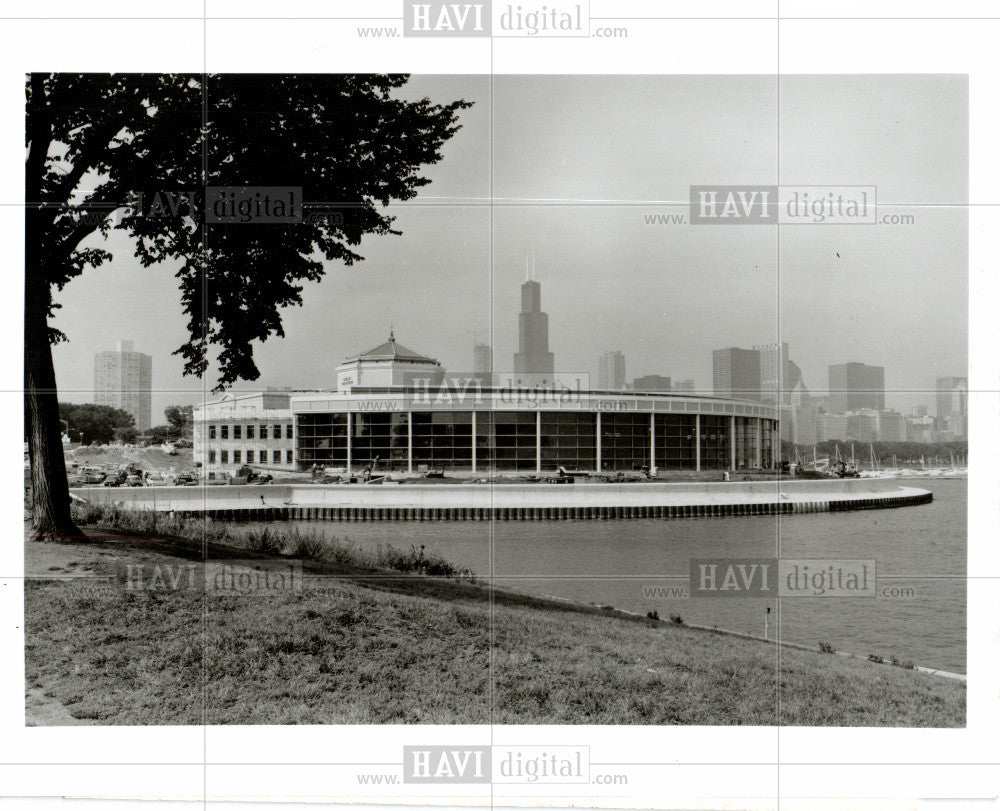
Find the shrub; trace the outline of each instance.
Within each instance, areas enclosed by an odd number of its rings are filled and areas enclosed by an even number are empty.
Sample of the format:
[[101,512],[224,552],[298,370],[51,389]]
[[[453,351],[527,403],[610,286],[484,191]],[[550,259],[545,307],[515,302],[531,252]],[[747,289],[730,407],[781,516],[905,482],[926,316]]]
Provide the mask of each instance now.
[[868,659],[869,661],[880,664],[884,664],[884,657],[874,654],[869,654]]
[[824,642],[820,642],[819,647],[820,651],[824,653],[831,654],[835,653],[835,650],[831,644]]

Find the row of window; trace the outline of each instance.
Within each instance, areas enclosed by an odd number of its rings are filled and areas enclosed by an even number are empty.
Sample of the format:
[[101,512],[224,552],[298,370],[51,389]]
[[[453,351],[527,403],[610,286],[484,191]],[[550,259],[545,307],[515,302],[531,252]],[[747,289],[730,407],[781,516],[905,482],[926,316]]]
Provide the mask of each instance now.
[[[357,466],[378,459],[381,468],[406,469],[412,447],[412,463],[455,469],[468,468],[472,464],[473,446],[478,466],[534,470],[539,462],[546,468],[562,465],[593,470],[597,465],[596,415],[592,413],[542,413],[540,441],[536,436],[536,415],[528,412],[493,412],[478,414],[474,437],[469,412],[412,413],[413,435],[409,440],[406,414],[354,414],[350,428],[351,463]],[[727,469],[731,463],[730,416],[702,415],[699,436],[695,434],[694,415],[657,414],[654,419],[655,443],[653,464],[664,469],[694,469],[700,459],[702,469]],[[600,436],[601,468],[613,470],[635,470],[650,465],[651,439],[649,414],[606,414],[602,416]],[[301,467],[315,464],[345,466],[348,459],[348,435],[346,414],[300,414],[298,428],[298,460]],[[759,462],[763,468],[772,466],[771,421],[765,421],[762,432],[757,419],[737,417],[735,455],[737,468],[754,468]]]
[[272,439],[292,439],[294,434],[293,429],[293,424],[280,424],[255,426],[250,424],[244,426],[239,424],[230,425],[226,424],[208,424],[208,439],[230,439],[230,430],[232,439],[269,439],[269,434]]
[[[268,463],[268,450],[260,450],[258,456],[253,449],[248,449],[244,452],[240,450],[232,450],[232,463],[237,464],[253,464],[257,459],[261,465]],[[283,452],[285,464],[293,464],[293,451],[289,449],[284,451],[278,450],[270,450],[270,462],[274,464],[281,464]],[[208,451],[208,463],[214,465],[217,461],[221,464],[228,464],[230,460],[230,451],[226,450],[217,451],[213,449]]]

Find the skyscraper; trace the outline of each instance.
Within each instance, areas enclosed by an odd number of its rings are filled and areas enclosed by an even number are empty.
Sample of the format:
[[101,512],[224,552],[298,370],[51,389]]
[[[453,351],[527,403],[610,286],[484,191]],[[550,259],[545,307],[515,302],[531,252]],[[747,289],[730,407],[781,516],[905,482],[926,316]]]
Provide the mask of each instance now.
[[687,392],[691,393],[695,392],[695,380],[690,378],[686,378],[675,382],[672,387],[673,392]]
[[[671,377],[655,374],[636,377],[633,381],[633,389],[636,391],[661,392],[669,392],[673,390]],[[691,384],[691,389],[693,392],[693,381],[689,381]]]
[[788,342],[782,342],[767,345],[755,346],[754,350],[760,352],[760,399],[765,402],[769,402],[777,404],[786,404],[790,402],[785,380],[788,362]]
[[965,438],[967,434],[968,410],[968,377],[942,377],[937,379],[937,407],[936,414],[938,431],[947,431],[955,438]]
[[885,410],[885,396],[884,367],[868,365],[856,362],[834,365],[828,367],[829,383],[828,410],[832,413],[843,413],[864,409]]
[[474,375],[483,374],[491,374],[493,371],[493,354],[491,345],[477,341],[474,345],[473,350],[473,360],[472,371]]
[[554,374],[554,356],[548,346],[548,315],[541,310],[541,288],[539,283],[532,278],[533,268],[529,272],[529,279],[521,285],[521,311],[519,315],[519,350],[514,357],[514,371],[518,374]]
[[761,364],[759,351],[730,347],[713,351],[713,391],[715,396],[759,400],[761,385]]
[[622,352],[616,350],[603,352],[599,359],[598,376],[598,388],[604,390],[619,390],[625,388],[626,378],[626,367],[625,358]]
[[135,351],[131,341],[119,341],[117,351],[105,351],[95,354],[94,371],[94,402],[99,405],[106,405],[126,411],[134,417],[137,430],[144,431],[151,427],[151,373],[152,357]]

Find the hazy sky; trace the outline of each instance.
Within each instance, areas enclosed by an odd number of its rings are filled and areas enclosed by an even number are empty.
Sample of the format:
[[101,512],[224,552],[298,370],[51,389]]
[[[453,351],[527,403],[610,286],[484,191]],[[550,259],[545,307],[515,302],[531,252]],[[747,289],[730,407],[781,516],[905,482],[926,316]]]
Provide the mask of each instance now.
[[[626,354],[628,377],[658,372],[711,387],[711,349],[786,340],[810,390],[826,388],[828,364],[856,361],[885,365],[889,407],[932,406],[935,377],[964,374],[967,366],[968,185],[968,96],[965,76],[787,76],[778,88],[776,77],[573,76],[495,76],[480,76],[417,76],[403,93],[442,102],[462,97],[476,103],[460,117],[464,128],[444,147],[444,160],[426,172],[434,180],[415,202],[392,209],[403,235],[365,239],[360,252],[367,258],[353,269],[331,264],[324,282],[306,286],[304,306],[285,312],[286,337],[256,348],[261,377],[250,389],[268,386],[326,387],[335,385],[335,366],[346,356],[384,341],[392,324],[401,343],[440,359],[452,371],[469,370],[474,337],[493,343],[498,371],[510,370],[516,345],[519,292],[528,254],[533,252],[558,372],[596,373],[600,352],[618,348]],[[54,350],[62,400],[91,400],[94,353],[125,337],[153,358],[153,423],[169,403],[196,401],[207,382],[183,378],[175,350],[184,339],[184,325],[172,267],[140,268],[126,239],[116,233],[106,244],[116,259],[74,281],[56,299],[63,305],[54,322],[72,339]],[[914,214],[912,225],[735,226],[646,225],[644,214],[687,212],[688,186],[700,184],[773,184],[780,181],[783,185],[877,185],[881,213]]]

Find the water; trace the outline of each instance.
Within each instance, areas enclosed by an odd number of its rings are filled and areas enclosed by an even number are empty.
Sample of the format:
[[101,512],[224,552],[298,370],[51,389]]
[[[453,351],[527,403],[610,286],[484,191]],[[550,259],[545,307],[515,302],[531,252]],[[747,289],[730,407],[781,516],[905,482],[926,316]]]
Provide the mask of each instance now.
[[[872,654],[961,673],[966,670],[966,517],[967,483],[964,479],[915,483],[934,492],[932,504],[888,510],[714,519],[593,521],[381,523],[368,524],[306,523],[299,526],[366,546],[387,543],[403,548],[419,544],[486,579],[490,572],[491,543],[496,584],[537,595],[552,596],[639,612],[657,611],[662,620],[677,614],[686,622],[763,635],[766,606],[770,605],[768,636],[815,647],[821,642],[861,656]],[[876,559],[879,587],[912,591],[870,598],[783,598],[779,604],[759,599],[676,598],[655,589],[687,587],[690,557],[773,557],[779,552],[781,557]]]

